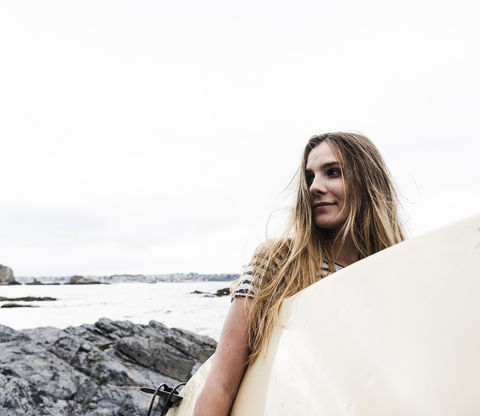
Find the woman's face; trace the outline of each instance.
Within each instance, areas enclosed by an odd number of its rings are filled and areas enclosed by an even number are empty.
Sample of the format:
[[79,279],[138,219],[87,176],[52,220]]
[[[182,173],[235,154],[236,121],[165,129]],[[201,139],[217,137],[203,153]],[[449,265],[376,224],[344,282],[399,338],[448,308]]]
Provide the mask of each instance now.
[[339,160],[335,155],[330,144],[326,141],[323,141],[308,154],[306,166],[306,171],[307,185],[309,186],[311,207],[315,224],[320,228],[329,230],[334,234],[342,227],[348,217],[350,210],[350,206],[347,200]]

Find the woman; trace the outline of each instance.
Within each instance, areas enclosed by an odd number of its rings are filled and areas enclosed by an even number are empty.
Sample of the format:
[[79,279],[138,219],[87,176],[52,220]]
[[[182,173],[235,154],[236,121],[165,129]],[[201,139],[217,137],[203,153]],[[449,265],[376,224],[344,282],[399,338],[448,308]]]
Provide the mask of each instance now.
[[404,232],[398,214],[398,199],[390,174],[378,150],[369,139],[359,134],[339,132],[313,136],[304,149],[301,165],[296,176],[295,187],[296,199],[292,208],[288,224],[282,238],[268,241],[257,249],[250,265],[237,284],[232,304],[225,322],[209,375],[195,408],[194,416],[228,415],[247,364],[252,363],[267,346],[281,306],[284,300],[331,273],[392,245],[404,240]]

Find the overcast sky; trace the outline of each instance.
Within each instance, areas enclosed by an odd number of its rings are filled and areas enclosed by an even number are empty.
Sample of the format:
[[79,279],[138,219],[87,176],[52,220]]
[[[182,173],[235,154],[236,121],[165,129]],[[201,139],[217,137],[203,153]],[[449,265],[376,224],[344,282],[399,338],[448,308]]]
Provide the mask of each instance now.
[[286,205],[283,190],[294,174],[303,148],[310,136],[330,131],[359,131],[371,138],[386,158],[405,200],[409,234],[414,236],[480,212],[480,67],[478,14],[472,1],[407,0],[402,2],[318,0],[276,1],[28,1],[10,0],[0,5],[0,263],[12,268],[16,276],[102,275],[119,273],[238,273],[263,237],[269,213]]

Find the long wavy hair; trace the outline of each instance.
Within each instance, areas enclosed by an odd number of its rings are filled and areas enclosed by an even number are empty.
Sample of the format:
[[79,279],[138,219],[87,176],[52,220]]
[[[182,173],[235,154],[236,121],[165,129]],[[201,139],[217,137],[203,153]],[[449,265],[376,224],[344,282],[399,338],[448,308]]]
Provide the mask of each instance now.
[[[388,169],[379,151],[367,137],[354,133],[336,132],[312,137],[304,148],[301,164],[291,184],[294,191],[295,199],[290,211],[286,228],[280,238],[268,240],[256,250],[252,259],[254,296],[248,317],[248,342],[250,353],[247,363],[253,363],[262,351],[266,349],[279,314],[279,310],[284,300],[321,279],[325,274],[325,264],[329,270],[335,270],[333,248],[334,243],[341,247],[348,237],[352,240],[360,259],[368,256],[404,240],[405,234],[399,216],[398,195]],[[348,217],[333,241],[326,232],[315,225],[313,218],[310,197],[310,192],[305,172],[307,160],[311,150],[324,141],[328,142],[340,163],[345,192],[349,202],[350,210]]]

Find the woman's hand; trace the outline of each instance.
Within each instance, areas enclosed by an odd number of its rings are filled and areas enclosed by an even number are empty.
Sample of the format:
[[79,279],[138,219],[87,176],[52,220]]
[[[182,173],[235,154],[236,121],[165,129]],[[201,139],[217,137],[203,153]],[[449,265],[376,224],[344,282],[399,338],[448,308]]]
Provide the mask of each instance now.
[[237,297],[233,301],[226,319],[215,354],[213,358],[212,366],[208,375],[203,389],[197,401],[194,412],[194,416],[227,416],[233,403],[246,367],[246,362],[249,354],[249,350],[247,344],[247,321],[251,300],[245,298]]

